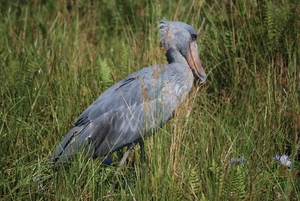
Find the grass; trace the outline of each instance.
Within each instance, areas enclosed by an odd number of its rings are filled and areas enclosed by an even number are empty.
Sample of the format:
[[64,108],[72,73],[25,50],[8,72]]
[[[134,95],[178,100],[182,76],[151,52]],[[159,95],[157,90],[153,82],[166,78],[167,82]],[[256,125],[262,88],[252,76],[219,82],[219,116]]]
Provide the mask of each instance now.
[[[79,1],[54,1],[25,3],[20,1],[2,3],[0,30],[0,96],[0,134],[1,138],[0,155],[0,199],[5,200],[210,200],[300,200],[299,162],[300,92],[299,50],[300,38],[300,5],[295,1],[224,1],[218,3],[214,1],[190,1],[182,0],[175,4],[165,1]],[[134,71],[150,65],[165,63],[163,52],[159,46],[159,34],[156,28],[158,18],[185,21],[197,29],[203,24],[199,34],[199,46],[200,58],[208,76],[207,82],[199,87],[195,86],[186,101],[181,105],[174,118],[169,122],[154,136],[145,140],[147,162],[141,162],[138,145],[118,178],[119,186],[112,196],[107,193],[113,181],[112,174],[116,170],[121,153],[116,153],[111,156],[114,162],[111,166],[102,165],[100,160],[83,160],[79,158],[68,168],[54,171],[47,161],[55,147],[71,127],[77,116],[110,86]],[[284,167],[272,158],[277,154],[289,154],[292,164],[291,168]],[[229,160],[233,158],[245,157],[245,163],[231,165]]]

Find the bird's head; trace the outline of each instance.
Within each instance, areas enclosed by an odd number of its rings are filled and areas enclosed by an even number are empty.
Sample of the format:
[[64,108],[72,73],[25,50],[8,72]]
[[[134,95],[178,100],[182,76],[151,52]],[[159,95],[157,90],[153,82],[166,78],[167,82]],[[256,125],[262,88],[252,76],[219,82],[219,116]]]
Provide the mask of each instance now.
[[191,26],[183,22],[160,20],[158,27],[161,31],[161,45],[166,48],[167,52],[167,58],[170,63],[173,58],[168,58],[168,52],[174,51],[178,51],[186,60],[191,69],[194,74],[200,81],[200,84],[204,82],[206,78],[205,72],[201,64],[200,59],[198,54],[197,37],[198,35],[195,29]]

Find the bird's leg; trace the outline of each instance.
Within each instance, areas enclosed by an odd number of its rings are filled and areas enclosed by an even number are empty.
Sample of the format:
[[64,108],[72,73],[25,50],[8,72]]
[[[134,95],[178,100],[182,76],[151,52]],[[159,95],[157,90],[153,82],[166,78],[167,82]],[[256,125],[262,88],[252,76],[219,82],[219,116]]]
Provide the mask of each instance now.
[[140,141],[139,144],[140,144],[141,156],[141,161],[144,163],[146,161],[145,154],[145,150],[144,141]]
[[120,172],[126,161],[132,148],[128,148],[128,149],[123,156],[120,162],[120,164],[117,170],[116,169],[116,174]]
[[[119,174],[121,171],[129,155],[132,148],[133,147],[129,147],[128,149],[123,156],[120,162],[119,166],[114,174],[113,178],[115,178],[117,174]],[[118,182],[119,181],[115,181],[111,186],[109,192],[110,195],[115,189]]]

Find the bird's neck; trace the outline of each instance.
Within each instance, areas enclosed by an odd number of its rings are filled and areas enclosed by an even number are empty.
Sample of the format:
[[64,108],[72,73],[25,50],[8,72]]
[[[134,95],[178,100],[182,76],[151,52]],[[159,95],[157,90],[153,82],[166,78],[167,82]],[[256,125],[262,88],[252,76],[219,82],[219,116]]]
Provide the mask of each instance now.
[[167,52],[166,54],[167,60],[169,64],[174,63],[179,63],[186,64],[188,67],[188,64],[186,60],[181,53],[177,50],[171,47],[170,47]]

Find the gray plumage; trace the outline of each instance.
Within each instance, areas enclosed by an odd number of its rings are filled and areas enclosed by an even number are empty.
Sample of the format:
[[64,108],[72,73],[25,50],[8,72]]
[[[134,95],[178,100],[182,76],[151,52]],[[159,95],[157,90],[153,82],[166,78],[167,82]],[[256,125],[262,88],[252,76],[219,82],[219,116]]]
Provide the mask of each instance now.
[[94,157],[104,156],[126,146],[130,148],[144,139],[147,135],[151,135],[160,127],[161,127],[171,118],[175,111],[188,94],[193,84],[193,75],[199,79],[201,83],[205,80],[206,76],[199,59],[196,40],[197,34],[194,28],[187,24],[182,22],[175,22],[160,20],[159,28],[161,32],[161,44],[167,49],[166,56],[169,64],[156,65],[148,67],[133,73],[108,89],[78,117],[73,128],[68,132],[66,136],[58,146],[50,158],[50,160],[58,164],[68,161],[74,153],[82,150]]

